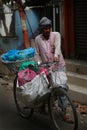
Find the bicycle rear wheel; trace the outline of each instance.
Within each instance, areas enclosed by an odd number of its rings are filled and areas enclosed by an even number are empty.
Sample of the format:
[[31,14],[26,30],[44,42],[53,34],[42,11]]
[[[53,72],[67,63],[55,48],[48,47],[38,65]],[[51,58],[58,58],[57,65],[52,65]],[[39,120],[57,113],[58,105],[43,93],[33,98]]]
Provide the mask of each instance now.
[[20,116],[27,119],[31,117],[33,113],[34,109],[33,111],[33,108],[29,108],[29,106],[24,104],[20,99],[18,95],[18,93],[17,88],[18,90],[17,85],[17,76],[14,81],[13,91],[15,104],[16,104],[16,107]]
[[[57,87],[53,89],[50,96],[48,103],[48,107],[50,114],[51,117],[55,126],[56,126],[57,130],[77,130],[78,128],[78,118],[77,114],[76,109],[72,101],[67,93],[64,89],[60,87]],[[67,103],[66,109],[62,108],[61,106],[62,102],[61,99],[64,98],[65,98],[67,102],[66,105]],[[68,115],[71,121],[72,122],[69,122],[65,121],[63,117],[64,117],[65,111],[67,116]]]

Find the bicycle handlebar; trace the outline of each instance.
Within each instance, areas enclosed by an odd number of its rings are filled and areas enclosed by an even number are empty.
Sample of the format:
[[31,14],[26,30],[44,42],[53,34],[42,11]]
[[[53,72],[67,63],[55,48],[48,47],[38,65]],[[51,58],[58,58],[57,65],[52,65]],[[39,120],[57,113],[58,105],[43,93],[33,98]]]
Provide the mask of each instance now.
[[51,67],[49,66],[58,64],[58,61],[55,61],[51,62],[43,62],[45,63],[38,62],[37,64],[38,66],[47,67]]
[[[53,65],[53,66],[58,64],[58,61],[54,61],[56,62],[47,62],[41,63],[43,62],[36,62],[38,63],[34,66],[37,67],[44,67],[48,69],[50,68],[50,70],[52,69],[50,67]],[[28,67],[32,66],[33,65],[29,65]]]

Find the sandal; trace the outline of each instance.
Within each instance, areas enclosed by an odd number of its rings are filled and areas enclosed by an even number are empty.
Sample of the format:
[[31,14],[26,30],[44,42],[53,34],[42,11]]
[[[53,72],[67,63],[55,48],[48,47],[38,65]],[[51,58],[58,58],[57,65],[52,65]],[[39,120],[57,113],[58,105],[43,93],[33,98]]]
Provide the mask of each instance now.
[[67,123],[74,123],[74,122],[70,116],[71,115],[65,114],[63,116],[63,120]]
[[80,107],[80,113],[83,114],[87,114],[87,106],[85,105],[81,106]]

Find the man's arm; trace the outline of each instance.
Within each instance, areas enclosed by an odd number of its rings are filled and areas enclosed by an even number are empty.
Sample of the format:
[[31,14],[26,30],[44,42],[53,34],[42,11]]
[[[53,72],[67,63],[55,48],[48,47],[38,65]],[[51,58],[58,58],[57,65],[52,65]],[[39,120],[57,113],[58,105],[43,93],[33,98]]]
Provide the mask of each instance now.
[[55,40],[54,44],[55,48],[54,59],[54,61],[59,61],[60,54],[61,50],[61,40],[60,33],[56,33],[55,36]]

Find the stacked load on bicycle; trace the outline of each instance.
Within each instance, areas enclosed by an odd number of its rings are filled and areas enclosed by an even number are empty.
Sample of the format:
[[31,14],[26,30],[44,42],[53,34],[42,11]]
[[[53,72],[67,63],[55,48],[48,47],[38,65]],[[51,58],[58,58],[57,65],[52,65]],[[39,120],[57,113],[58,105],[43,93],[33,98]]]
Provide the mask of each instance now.
[[[21,50],[13,49],[8,51],[8,52],[1,55],[1,60],[4,64],[8,65],[14,65],[13,68],[14,66],[17,70],[21,62],[29,60],[33,58],[34,58],[35,54],[35,49],[31,47],[29,47],[29,48]],[[9,67],[11,66],[7,66]],[[16,67],[17,65],[17,69]],[[10,69],[12,69],[11,67]]]
[[42,99],[40,98],[45,96],[43,95],[45,95],[49,92],[48,85],[49,83],[47,77],[48,73],[47,69],[46,69],[42,67],[37,66],[37,63],[34,61],[28,61],[24,62],[20,65],[18,74],[17,75],[16,84],[17,94],[20,101],[25,104],[34,105],[37,103],[35,102],[39,100],[37,99]]
[[[40,99],[44,99],[42,98],[49,94],[50,90],[49,86],[49,82],[48,78],[49,72],[48,72],[49,70],[43,67],[36,65],[38,64],[34,61],[26,61],[28,62],[24,62],[20,65],[18,75],[17,73],[16,86],[17,90],[17,94],[19,97],[19,98],[23,103],[31,105],[35,105],[35,103]],[[52,73],[52,77],[53,81],[55,84],[55,85],[59,86],[60,84],[64,86],[63,84],[65,84],[67,79],[65,73],[56,71],[54,72],[50,72]]]

